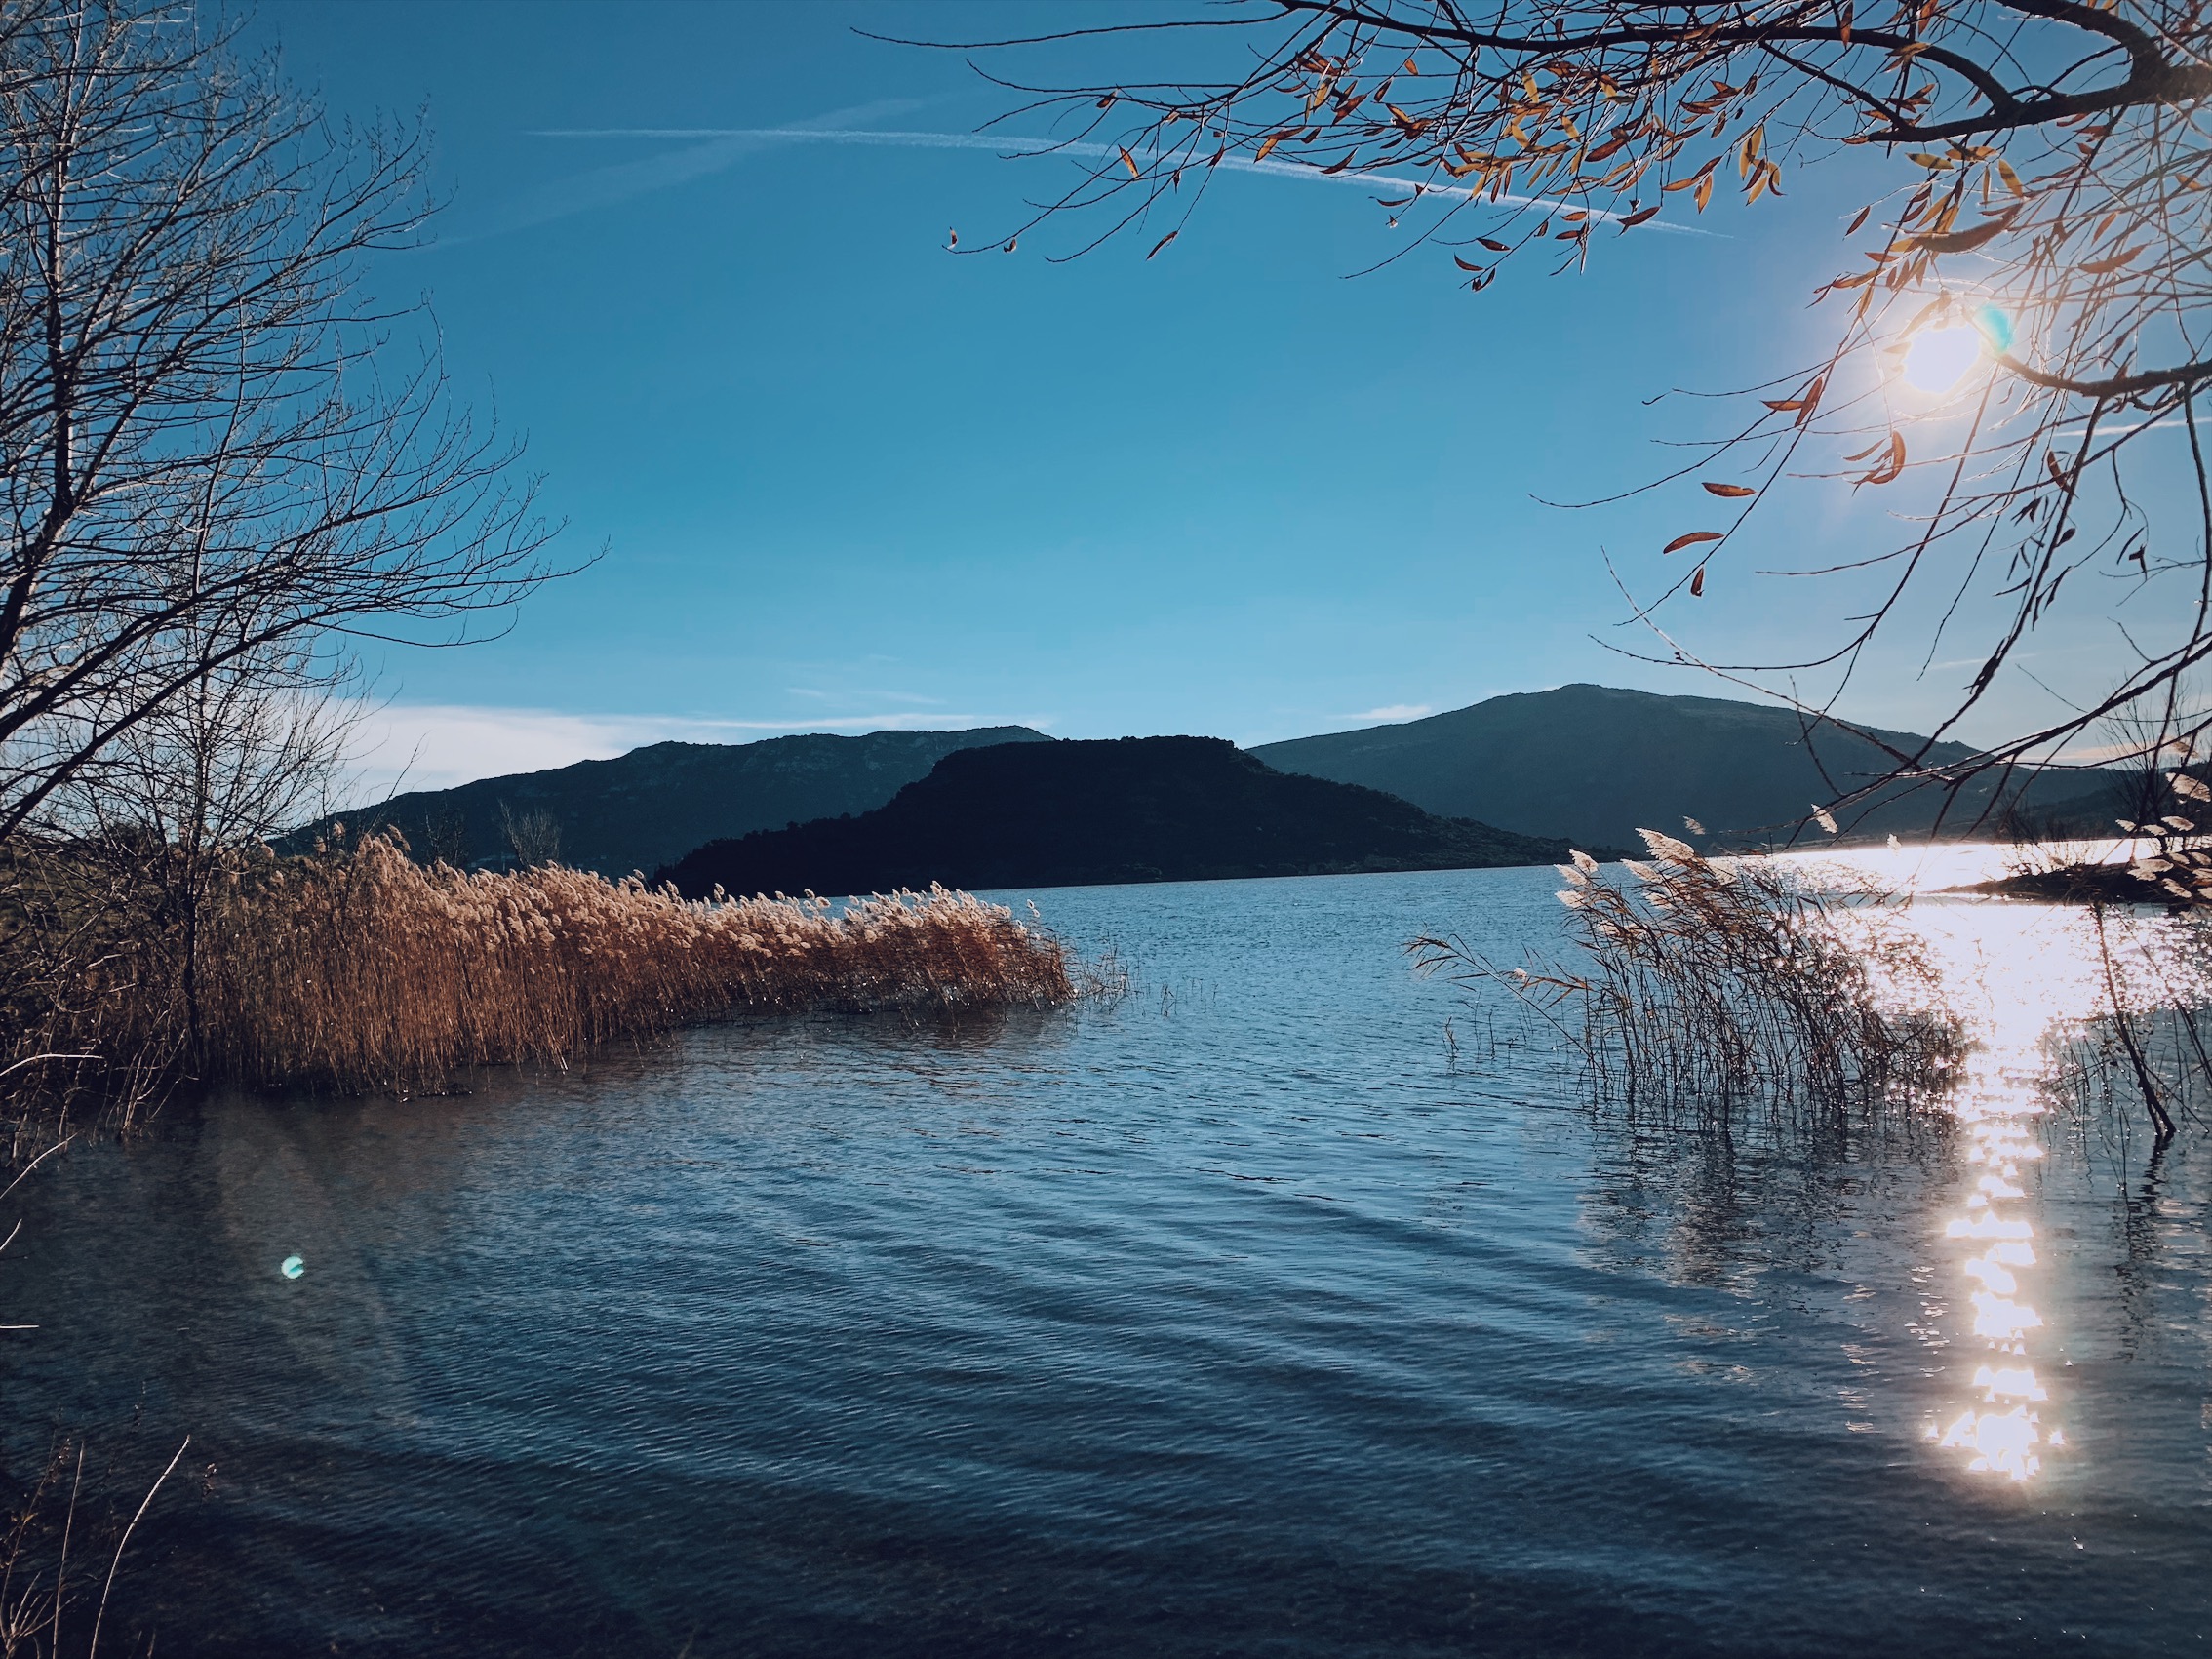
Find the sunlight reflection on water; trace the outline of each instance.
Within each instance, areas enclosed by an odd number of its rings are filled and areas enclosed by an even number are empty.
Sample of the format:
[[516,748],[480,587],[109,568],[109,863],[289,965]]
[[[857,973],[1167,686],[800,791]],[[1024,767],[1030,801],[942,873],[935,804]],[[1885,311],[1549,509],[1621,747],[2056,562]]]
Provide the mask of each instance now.
[[[1963,1130],[1967,1176],[1941,1235],[1952,1293],[1932,1292],[1922,1317],[1953,1333],[1954,1351],[1975,1356],[1944,1373],[1960,1386],[1924,1430],[1924,1441],[1964,1457],[1966,1470],[2026,1483],[2040,1472],[2044,1450],[2066,1446],[2062,1405],[2035,1367],[2036,1354],[2063,1349],[2063,1310],[2044,1311],[2034,1283],[2036,1211],[2026,1174],[2045,1156],[2039,1135],[2059,1040],[2078,1030],[2108,1006],[2098,932],[2085,908],[1949,893],[1942,890],[2002,877],[2015,867],[2016,849],[1973,845],[1786,854],[1808,871],[1835,867],[1911,895],[1904,919],[1935,970],[1949,1006],[1964,1023],[1967,1046],[1949,1106]],[[2063,858],[2116,862],[2137,854],[2135,844],[2117,840],[2050,849]],[[2133,936],[2113,948],[2140,951],[2143,940]]]

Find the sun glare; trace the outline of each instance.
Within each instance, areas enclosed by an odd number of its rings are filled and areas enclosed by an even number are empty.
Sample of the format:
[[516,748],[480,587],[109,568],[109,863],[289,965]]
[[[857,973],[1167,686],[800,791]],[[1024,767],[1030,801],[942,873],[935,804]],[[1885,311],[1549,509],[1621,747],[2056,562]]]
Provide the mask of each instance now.
[[1922,392],[1938,395],[1951,391],[1985,357],[2000,357],[2010,352],[2015,335],[2010,315],[1996,304],[1984,303],[1950,312],[1948,318],[1909,336],[1900,369],[1904,380]]
[[1931,395],[1950,391],[1984,354],[1985,338],[1981,331],[1968,324],[1954,324],[1917,333],[1907,349],[1902,372],[1908,383]]

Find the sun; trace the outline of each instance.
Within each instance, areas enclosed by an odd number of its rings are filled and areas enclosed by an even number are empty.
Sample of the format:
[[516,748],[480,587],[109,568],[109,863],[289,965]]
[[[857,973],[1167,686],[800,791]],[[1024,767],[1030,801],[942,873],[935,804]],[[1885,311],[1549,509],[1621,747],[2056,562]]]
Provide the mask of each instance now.
[[1952,391],[1983,359],[2001,357],[2009,351],[2014,335],[2010,315],[1995,304],[1983,303],[1950,312],[1910,336],[1900,370],[1903,379],[1920,391],[1938,395]]

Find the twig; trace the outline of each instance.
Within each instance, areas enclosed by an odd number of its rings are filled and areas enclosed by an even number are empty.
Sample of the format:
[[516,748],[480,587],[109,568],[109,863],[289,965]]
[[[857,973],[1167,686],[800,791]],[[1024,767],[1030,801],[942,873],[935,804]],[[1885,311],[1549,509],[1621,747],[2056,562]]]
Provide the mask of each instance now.
[[162,1485],[180,1460],[191,1441],[188,1435],[147,1493],[120,1539],[105,1582],[87,1652],[87,1659],[97,1659],[100,1630],[113,1582],[122,1558],[137,1524],[142,1520]]

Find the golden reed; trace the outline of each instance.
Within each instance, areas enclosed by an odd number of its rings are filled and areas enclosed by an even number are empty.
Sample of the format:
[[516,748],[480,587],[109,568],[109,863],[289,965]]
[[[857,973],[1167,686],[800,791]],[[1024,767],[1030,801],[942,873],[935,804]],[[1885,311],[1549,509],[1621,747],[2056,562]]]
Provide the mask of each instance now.
[[1747,1098],[1826,1108],[1924,1104],[1949,1086],[1963,1039],[1962,1027],[1943,1006],[1940,979],[1916,935],[1903,927],[1895,895],[1833,870],[1816,878],[1760,855],[1709,859],[1677,838],[1642,829],[1651,858],[1604,866],[1581,851],[1560,870],[1572,955],[1564,962],[1503,968],[1450,936],[1424,936],[1409,945],[1418,968],[1468,986],[1500,985],[1582,1053],[1593,1089],[1600,1099],[1690,1105],[1718,1113]]
[[72,1055],[98,1052],[101,1070],[146,1078],[159,1069],[208,1082],[356,1091],[433,1087],[460,1068],[520,1062],[561,1063],[600,1043],[659,1035],[684,1024],[747,1010],[916,1008],[1058,1003],[1076,995],[1065,947],[1003,908],[943,888],[856,900],[840,911],[815,896],[686,901],[672,890],[548,865],[497,874],[415,864],[398,842],[378,835],[351,849],[301,860],[244,860],[218,871],[192,908],[196,937],[184,945],[176,925],[143,927],[86,955],[80,983],[51,987],[37,1031],[17,1025],[15,1049],[65,1056],[38,1064],[95,1086]]

